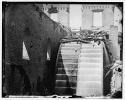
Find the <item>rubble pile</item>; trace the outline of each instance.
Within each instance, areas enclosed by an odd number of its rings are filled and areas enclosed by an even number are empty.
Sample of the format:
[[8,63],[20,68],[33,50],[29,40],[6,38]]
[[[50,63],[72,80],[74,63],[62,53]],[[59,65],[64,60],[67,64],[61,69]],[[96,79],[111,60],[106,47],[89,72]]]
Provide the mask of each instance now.
[[122,67],[122,61],[118,61],[118,59],[110,69],[112,70],[112,74],[111,85],[111,96],[114,98],[122,98],[122,69],[123,65]]
[[108,32],[103,30],[81,30],[81,35],[84,37],[100,37],[107,36],[108,38]]

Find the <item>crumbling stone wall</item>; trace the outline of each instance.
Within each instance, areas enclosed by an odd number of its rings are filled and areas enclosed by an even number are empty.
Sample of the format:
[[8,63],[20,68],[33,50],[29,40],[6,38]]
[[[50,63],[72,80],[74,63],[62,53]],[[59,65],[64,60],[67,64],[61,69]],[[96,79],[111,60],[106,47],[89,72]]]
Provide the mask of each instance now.
[[[19,94],[26,95],[43,95],[52,94],[53,92],[53,80],[51,76],[54,76],[54,66],[56,59],[56,55],[58,50],[59,44],[60,39],[64,37],[67,33],[61,26],[53,21],[48,17],[33,4],[10,4],[5,10],[5,16],[4,20],[5,24],[5,72],[5,88],[7,92],[5,93],[8,95],[21,95]],[[23,41],[25,45],[28,52],[29,58],[31,60],[28,60],[22,59],[23,43]],[[47,61],[47,48],[48,42],[51,46],[51,56],[50,61]]]

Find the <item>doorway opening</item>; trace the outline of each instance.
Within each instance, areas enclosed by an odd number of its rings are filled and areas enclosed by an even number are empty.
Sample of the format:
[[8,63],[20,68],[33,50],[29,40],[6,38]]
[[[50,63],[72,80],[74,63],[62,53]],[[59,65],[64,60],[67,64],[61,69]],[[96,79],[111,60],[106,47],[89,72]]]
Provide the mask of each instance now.
[[96,27],[102,27],[102,12],[93,12],[93,26]]

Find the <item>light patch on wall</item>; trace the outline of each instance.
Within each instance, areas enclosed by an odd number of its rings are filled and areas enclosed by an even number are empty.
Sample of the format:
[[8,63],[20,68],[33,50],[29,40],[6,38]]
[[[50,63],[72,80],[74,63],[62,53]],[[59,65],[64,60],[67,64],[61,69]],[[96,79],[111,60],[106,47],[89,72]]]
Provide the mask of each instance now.
[[53,20],[57,22],[58,20],[58,14],[56,13],[52,13],[50,16],[52,20]]
[[102,12],[93,12],[93,26],[98,27],[98,26],[102,27]]
[[30,60],[29,57],[27,50],[23,41],[23,55],[22,59],[29,60]]

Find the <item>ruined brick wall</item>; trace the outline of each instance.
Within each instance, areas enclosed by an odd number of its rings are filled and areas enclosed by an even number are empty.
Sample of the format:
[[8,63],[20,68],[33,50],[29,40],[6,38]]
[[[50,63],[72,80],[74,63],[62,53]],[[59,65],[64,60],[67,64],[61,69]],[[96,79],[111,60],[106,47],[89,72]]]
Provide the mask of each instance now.
[[[49,90],[48,86],[50,86],[52,91],[53,80],[50,76],[54,74],[54,66],[59,45],[59,42],[61,38],[65,35],[67,35],[66,31],[63,28],[53,21],[41,11],[39,10],[37,6],[29,4],[13,4],[15,5],[11,5],[6,8],[5,13],[5,64],[5,85],[7,93],[8,94],[12,94],[17,95],[15,94],[20,94],[21,90],[19,87],[21,87],[20,79],[22,80],[21,74],[22,75],[23,75],[24,80],[21,82],[24,82],[26,87],[23,91],[23,94],[26,94],[28,91],[28,94],[32,94],[36,95],[37,93],[40,95],[44,95],[51,92],[54,92]],[[22,59],[23,43],[25,44],[30,60],[28,60]],[[51,57],[48,66],[47,59],[47,47],[49,43],[51,46]],[[15,70],[15,72],[12,72],[12,66]],[[13,79],[12,81],[12,76],[14,77]],[[29,81],[27,82],[25,84],[25,81]]]
[[94,4],[95,5],[87,4],[83,4],[82,13],[82,27],[80,28],[85,29],[91,29],[93,26],[93,10],[101,11],[102,13],[102,25],[104,29],[106,29],[110,27],[110,25],[114,25],[114,21],[113,6],[112,5],[108,5]]

